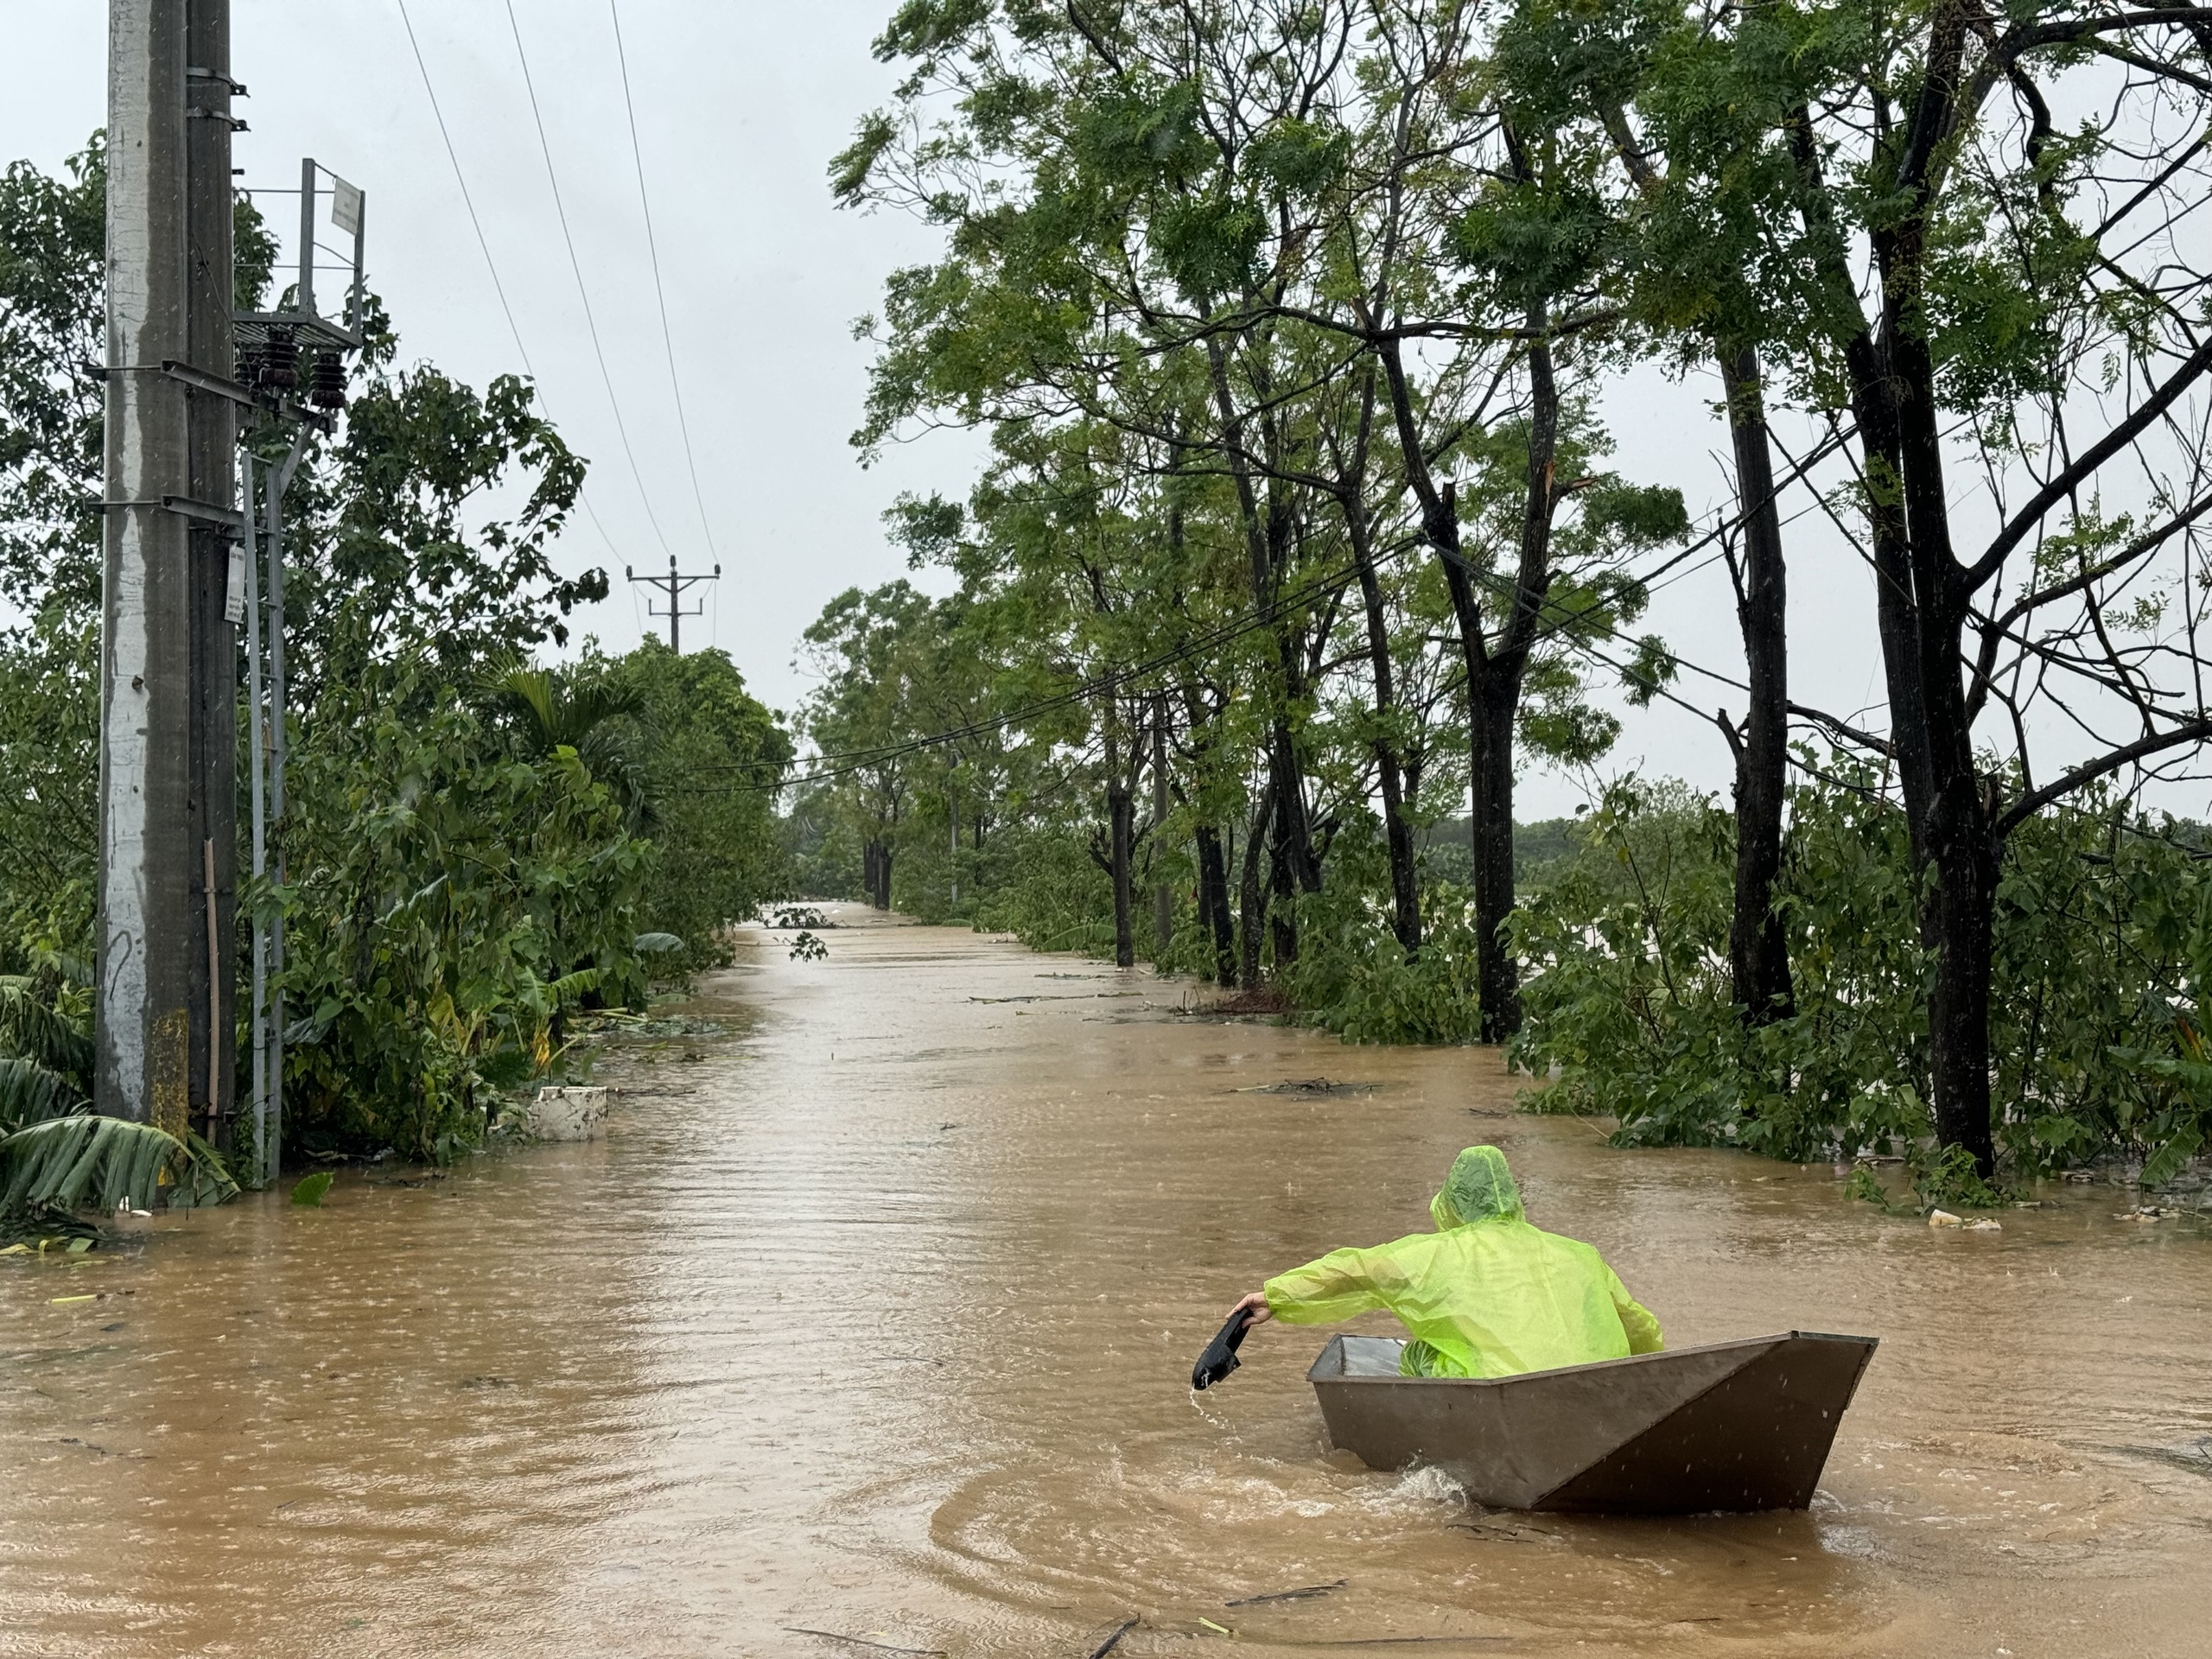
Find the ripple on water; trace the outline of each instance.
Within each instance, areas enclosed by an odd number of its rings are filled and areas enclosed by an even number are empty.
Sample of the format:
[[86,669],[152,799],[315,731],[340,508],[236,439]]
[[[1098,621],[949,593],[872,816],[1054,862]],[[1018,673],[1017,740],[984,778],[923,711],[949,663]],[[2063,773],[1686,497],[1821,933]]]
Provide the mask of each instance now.
[[[1513,1084],[1487,1050],[1346,1050],[1305,1031],[1189,1022],[1096,998],[1005,1005],[1052,970],[1122,978],[958,932],[848,925],[815,964],[749,943],[739,971],[702,990],[745,1007],[694,1065],[604,1068],[655,1088],[624,1098],[602,1142],[484,1160],[421,1187],[342,1176],[323,1212],[262,1202],[156,1224],[152,1248],[72,1264],[0,1262],[0,1652],[145,1659],[182,1652],[668,1656],[835,1652],[796,1625],[983,1659],[1077,1656],[1134,1616],[1119,1653],[1179,1653],[1213,1620],[1260,1654],[1402,1637],[1510,1637],[1504,1652],[1597,1654],[2196,1654],[2212,1561],[2212,1484],[2186,1457],[2212,1430],[2200,1379],[2212,1338],[2212,1245],[2179,1229],[2151,1249],[2094,1197],[2010,1217],[1999,1238],[1948,1239],[1845,1203],[1834,1176],[1712,1152],[1617,1153],[1580,1122],[1511,1114]],[[1809,1515],[1633,1521],[1474,1510],[1437,1470],[1377,1473],[1327,1448],[1304,1370],[1323,1334],[1262,1327],[1233,1379],[1198,1397],[1185,1388],[1189,1360],[1238,1293],[1322,1249],[1421,1227],[1439,1171],[1471,1138],[1506,1147],[1538,1222],[1592,1240],[1681,1343],[1802,1326],[1884,1338]],[[1351,1072],[1370,1091],[1262,1090]]]

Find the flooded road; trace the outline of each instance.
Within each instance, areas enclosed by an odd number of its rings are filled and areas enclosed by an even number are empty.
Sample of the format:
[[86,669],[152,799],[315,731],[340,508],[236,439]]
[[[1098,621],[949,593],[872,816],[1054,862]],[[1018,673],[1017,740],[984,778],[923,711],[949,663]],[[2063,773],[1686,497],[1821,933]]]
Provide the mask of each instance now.
[[[1178,1015],[1185,988],[948,930],[870,925],[827,931],[828,961],[795,963],[766,941],[702,989],[739,1035],[603,1068],[627,1089],[601,1141],[480,1158],[442,1180],[387,1171],[343,1173],[321,1211],[264,1200],[154,1223],[151,1248],[0,1267],[0,1654],[122,1659],[170,1655],[859,1656],[894,1649],[1083,1659],[1131,1618],[1116,1654],[1183,1654],[1230,1630],[1248,1653],[2199,1655],[2212,1567],[2212,1235],[2197,1221],[2121,1224],[2114,1189],[2054,1188],[2058,1208],[2005,1213],[2001,1234],[1941,1233],[1846,1202],[1838,1176],[1717,1153],[1617,1153],[1587,1124],[1521,1116],[1494,1052],[1351,1049],[1310,1033]],[[1536,1224],[1596,1243],[1678,1345],[1802,1326],[1883,1338],[1808,1515],[1630,1522],[1471,1512],[1436,1478],[1371,1472],[1327,1449],[1305,1370],[1326,1333],[1267,1325],[1244,1344],[1245,1368],[1203,1397],[1186,1390],[1190,1362],[1237,1294],[1327,1248],[1414,1231],[1452,1153],[1478,1139],[1507,1149]],[[1326,1076],[1363,1092],[1272,1088]]]

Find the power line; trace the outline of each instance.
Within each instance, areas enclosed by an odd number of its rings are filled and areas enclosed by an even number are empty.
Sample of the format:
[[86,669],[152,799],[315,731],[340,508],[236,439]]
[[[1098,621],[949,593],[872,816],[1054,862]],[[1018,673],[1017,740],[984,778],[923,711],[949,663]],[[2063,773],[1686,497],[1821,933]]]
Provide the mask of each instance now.
[[506,0],[505,7],[514,40],[559,221],[596,357],[622,446],[648,519],[664,551],[672,552],[659,525],[631,443],[611,377],[557,181],[557,176],[512,0]]
[[636,173],[673,396],[695,501],[710,556],[719,558],[700,484],[678,372],[644,170],[617,2],[608,0],[618,54],[618,63],[630,131]]
[[[1267,625],[1306,600],[1349,584],[1359,573],[1357,564],[1344,567],[1252,612],[1141,662],[1103,673],[1059,694],[1000,716],[891,744],[812,757],[809,773],[767,783],[742,783],[687,791],[699,793],[772,791],[838,779],[906,754],[1015,726],[1149,675]],[[1748,519],[1752,508],[1745,505],[1669,556],[1639,581],[1648,585],[1726,537]],[[1835,429],[1756,505],[1764,507],[1788,484],[1802,480],[1813,466],[1844,445],[1847,434]],[[1558,601],[1538,595],[1536,607],[1626,645],[1642,645],[1611,625],[1569,610]],[[1567,647],[1614,669],[1626,680],[1649,683],[1641,673],[1574,637],[1570,627],[1562,626],[1552,635]],[[1518,602],[1518,583],[1499,573],[1478,569],[1461,557],[1455,561],[1470,577],[1491,588],[1495,595]],[[1690,661],[1669,649],[1663,652],[1667,663],[1740,690],[1750,690],[1745,683]],[[1662,685],[1650,683],[1650,692],[1704,720],[1708,715]],[[1378,567],[1427,543],[1417,538],[1388,550],[1373,562]],[[751,771],[760,763],[738,763],[695,770]]]
[[[1324,594],[1349,585],[1359,574],[1356,564],[1344,566],[1265,605],[1141,661],[1098,674],[1062,692],[1006,714],[894,743],[813,757],[811,772],[768,783],[746,783],[690,792],[709,793],[774,791],[836,779],[905,755],[1017,726],[1103,694],[1111,695],[1126,681],[1139,680],[1259,629]],[[1554,634],[1567,647],[1614,668],[1626,678],[1640,677],[1632,668],[1606,656],[1563,628]],[[1570,612],[1555,601],[1540,598],[1537,605],[1569,620],[1591,626],[1624,643],[1639,644],[1609,626]],[[1511,580],[1497,572],[1481,570],[1459,559],[1466,574],[1504,596],[1518,591]],[[1741,690],[1743,683],[1668,652],[1667,661]],[[1373,563],[1379,568],[1427,543],[1412,540],[1382,553]],[[1703,718],[1705,714],[1659,685],[1653,692]],[[736,763],[722,767],[701,767],[694,770],[753,770],[758,763]],[[1700,540],[1707,544],[1726,531],[1726,524]]]
[[[398,10],[465,206],[498,297],[532,391],[550,425],[553,422],[550,409],[525,346],[478,213],[416,36],[404,0],[398,0]],[[579,499],[612,556],[615,550],[613,542],[597,517],[594,507],[580,486]]]

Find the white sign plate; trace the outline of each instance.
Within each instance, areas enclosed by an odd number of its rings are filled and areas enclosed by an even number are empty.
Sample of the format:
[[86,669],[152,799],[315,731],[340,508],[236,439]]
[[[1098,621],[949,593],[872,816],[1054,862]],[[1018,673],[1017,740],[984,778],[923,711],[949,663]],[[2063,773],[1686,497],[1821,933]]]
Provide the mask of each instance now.
[[359,188],[334,175],[331,215],[332,221],[337,228],[350,234],[359,235],[361,226],[362,193]]

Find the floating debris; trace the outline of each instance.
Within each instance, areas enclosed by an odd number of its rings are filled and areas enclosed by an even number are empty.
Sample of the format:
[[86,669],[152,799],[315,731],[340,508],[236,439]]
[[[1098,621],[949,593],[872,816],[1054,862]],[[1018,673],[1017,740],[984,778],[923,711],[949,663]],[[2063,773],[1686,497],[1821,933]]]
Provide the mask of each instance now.
[[1928,1213],[1927,1223],[1932,1228],[1952,1228],[1984,1232],[2002,1230],[2002,1224],[1986,1217],[1967,1219],[1946,1211],[1936,1209]]
[[2212,1476],[2212,1435],[2177,1446],[2118,1446],[2111,1449],[2128,1455],[2152,1459],[2202,1475]]
[[1329,1583],[1257,1595],[1224,1602],[1224,1606],[1234,1607],[1316,1599],[1331,1593],[1347,1586],[1348,1580],[1340,1579]]
[[804,1634],[874,1650],[918,1656],[922,1659],[950,1659],[944,1650],[904,1647],[866,1637],[801,1627],[783,1627],[789,1633]]

